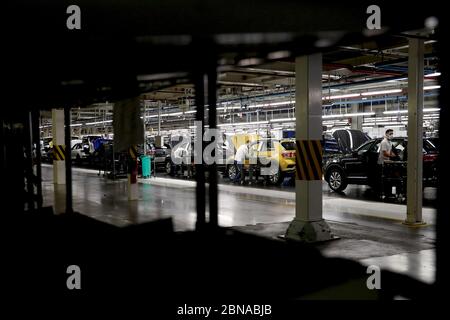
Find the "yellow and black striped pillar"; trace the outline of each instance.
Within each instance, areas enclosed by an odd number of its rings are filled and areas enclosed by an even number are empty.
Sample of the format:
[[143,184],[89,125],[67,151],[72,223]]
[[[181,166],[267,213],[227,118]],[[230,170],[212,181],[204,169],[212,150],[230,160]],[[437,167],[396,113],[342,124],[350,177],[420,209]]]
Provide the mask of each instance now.
[[322,54],[316,53],[309,55],[304,55],[295,58],[295,85],[296,159],[296,173],[295,190],[296,194],[295,217],[291,222],[285,234],[287,239],[305,242],[315,242],[331,240],[333,236],[327,223],[323,218],[322,183],[322,148],[321,144],[322,130]]
[[322,148],[320,140],[296,140],[296,180],[322,180]]
[[[64,123],[65,119],[64,114],[64,109],[52,109],[52,156],[51,154],[53,165],[53,182],[58,185],[66,185],[66,175],[65,142],[65,127]],[[64,203],[61,207],[65,207]]]
[[54,145],[53,148],[53,159],[57,161],[64,161],[65,159],[66,146],[64,145]]
[[132,160],[137,160],[138,153],[137,150],[137,146],[135,145],[128,147],[128,153]]

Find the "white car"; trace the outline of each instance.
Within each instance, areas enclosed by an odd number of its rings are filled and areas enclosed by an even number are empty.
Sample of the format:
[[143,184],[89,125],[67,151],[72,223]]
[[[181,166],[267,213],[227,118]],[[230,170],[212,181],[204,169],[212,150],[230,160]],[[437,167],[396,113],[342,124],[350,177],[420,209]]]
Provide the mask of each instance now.
[[82,160],[87,158],[87,154],[84,149],[82,143],[77,143],[72,147],[71,152],[71,159],[76,161],[77,162],[81,162]]

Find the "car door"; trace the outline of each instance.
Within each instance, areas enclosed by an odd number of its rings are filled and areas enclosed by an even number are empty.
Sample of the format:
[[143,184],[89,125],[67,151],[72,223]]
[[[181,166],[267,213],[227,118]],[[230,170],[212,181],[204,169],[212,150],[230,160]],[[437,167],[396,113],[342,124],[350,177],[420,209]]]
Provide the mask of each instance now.
[[266,156],[267,146],[267,141],[260,141],[256,142],[250,142],[248,149],[248,157],[250,158],[245,160],[245,165],[249,165],[250,163],[249,159],[252,158],[252,159],[264,157]]
[[[81,145],[82,144],[78,143],[74,145],[71,150],[71,157],[72,159],[76,159],[76,158],[79,153],[81,149]],[[81,155],[80,156],[81,158]]]
[[367,167],[369,160],[370,156],[369,152],[373,147],[374,141],[370,141],[362,145],[358,149],[344,157],[342,161],[348,178],[356,180],[366,180],[368,175]]
[[377,167],[380,151],[380,149],[381,139],[377,139],[371,146],[367,153],[364,155],[364,159],[365,165],[364,170],[366,171],[366,175],[369,176],[373,173],[377,172]]
[[154,150],[154,160],[156,164],[160,163],[164,163],[166,159],[166,150],[165,152],[166,147],[162,146],[160,147],[155,147]]

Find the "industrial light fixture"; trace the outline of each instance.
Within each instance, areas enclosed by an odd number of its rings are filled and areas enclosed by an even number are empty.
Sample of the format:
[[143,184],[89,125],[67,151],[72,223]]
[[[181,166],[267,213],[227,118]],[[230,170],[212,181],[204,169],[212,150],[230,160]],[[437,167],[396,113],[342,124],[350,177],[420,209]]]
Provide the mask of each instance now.
[[262,104],[249,105],[248,108],[253,108],[266,107],[279,106],[284,105],[288,105],[294,103],[293,101],[280,101],[282,102],[278,102]]
[[425,85],[424,90],[431,90],[438,89],[442,86],[438,85],[433,85],[435,86],[426,86]]
[[296,121],[296,118],[281,118],[277,119],[273,119],[269,120],[271,123],[278,122],[292,122]]
[[408,113],[408,110],[391,110],[387,111],[384,111],[383,114],[401,114]]
[[[408,110],[391,110],[387,111],[384,111],[383,114],[403,114],[408,113]],[[436,112],[440,111],[440,108],[425,108],[424,107],[423,112],[427,113],[428,112]]]
[[327,96],[322,98],[322,100],[340,99],[344,98],[348,98],[359,97],[360,95],[359,93],[356,93],[352,94],[347,94],[331,96]]
[[175,116],[182,115],[182,112],[175,112],[173,113],[167,113],[160,115],[163,116]]
[[85,123],[85,125],[95,125],[99,124],[110,123],[114,121],[112,120],[105,120],[107,121],[103,121],[93,122]]
[[423,112],[439,112],[440,110],[440,108],[425,108],[424,107]]
[[325,125],[348,125],[348,121],[339,121],[333,120],[329,120],[327,121],[323,121],[322,124]]
[[[188,129],[194,129],[198,127],[196,125],[192,125],[188,127],[190,128]],[[205,125],[202,127],[209,128],[209,125]]]
[[387,94],[398,93],[402,92],[402,89],[393,89],[391,90],[382,90],[380,91],[364,92],[360,94],[363,96],[382,95]]
[[441,75],[441,73],[439,72],[436,72],[432,73],[425,75],[425,77],[437,77]]
[[390,83],[391,82],[403,81],[409,79],[405,77],[403,78],[396,79],[390,80],[385,81],[388,82]]
[[397,122],[399,121],[373,121],[373,119],[371,119],[371,121],[364,122],[362,125],[362,126],[366,126],[383,125],[394,125],[407,124],[407,122],[405,121]]
[[254,125],[263,124],[267,124],[270,122],[268,121],[259,121],[255,122],[248,122],[234,123],[220,124],[216,126],[218,127],[237,126]]
[[326,115],[322,115],[323,120],[324,119],[333,118],[342,118],[358,116],[370,116],[375,115],[375,112],[361,112],[359,113],[352,113],[338,114]]
[[220,107],[215,110],[223,110],[234,109],[232,110],[236,109],[240,109],[242,107],[238,106],[235,106],[231,107],[233,106],[230,106],[226,107]]
[[278,51],[270,52],[267,56],[268,59],[275,60],[287,58],[291,56],[291,52],[286,50],[282,51]]

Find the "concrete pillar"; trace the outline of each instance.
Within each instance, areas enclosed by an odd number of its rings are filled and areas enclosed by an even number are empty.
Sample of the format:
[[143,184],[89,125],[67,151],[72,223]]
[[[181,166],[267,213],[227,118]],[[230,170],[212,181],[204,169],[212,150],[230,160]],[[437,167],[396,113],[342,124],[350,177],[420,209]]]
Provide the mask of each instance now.
[[407,215],[405,223],[409,225],[423,224],[422,217],[422,202],[423,192],[422,188],[423,146],[423,91],[424,65],[424,41],[420,39],[409,39],[408,85],[408,144],[407,148],[408,152],[407,175]]
[[[64,109],[52,109],[52,126],[53,148],[54,148],[58,145],[65,145],[64,122]],[[53,159],[53,182],[56,184],[66,184],[65,169],[65,161],[61,160],[57,160]]]
[[[298,146],[301,140],[317,141],[322,139],[322,88],[321,84],[322,66],[322,54],[315,54],[307,56],[297,57],[295,62],[296,80],[296,108],[295,112],[296,120],[296,137]],[[296,215],[287,230],[285,235],[287,239],[309,242],[323,241],[332,239],[331,231],[328,225],[322,217],[322,183],[321,174],[319,178],[315,180],[296,180]],[[301,162],[300,161],[297,154],[297,163]],[[318,159],[321,165],[321,158]],[[299,170],[298,164],[296,169]],[[298,153],[302,153],[301,149]]]
[[[363,130],[362,129],[362,116],[351,117],[351,129]],[[354,113],[360,112],[360,105],[358,104],[354,104],[353,103],[351,112]]]

